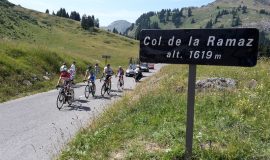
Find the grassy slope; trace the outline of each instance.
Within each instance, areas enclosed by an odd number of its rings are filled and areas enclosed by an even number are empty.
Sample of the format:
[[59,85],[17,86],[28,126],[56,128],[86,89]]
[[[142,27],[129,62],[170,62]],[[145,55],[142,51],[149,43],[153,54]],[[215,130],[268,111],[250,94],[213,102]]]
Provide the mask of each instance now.
[[[180,159],[184,158],[185,140],[187,73],[188,69],[186,65],[171,65],[162,69],[160,73],[148,81],[143,82],[136,90],[124,96],[123,100],[118,102],[88,128],[82,130],[64,151],[59,159],[170,159]],[[196,93],[194,140],[194,159],[270,159],[270,135],[269,122],[270,124],[269,77],[270,73],[269,68],[270,60],[261,60],[255,68],[220,67],[198,66],[198,72],[197,79],[202,79],[208,77],[223,77],[232,78],[237,81],[237,88],[231,90],[221,91],[215,90]],[[255,79],[258,83],[255,89],[250,89],[247,87],[251,79]]]
[[[202,7],[192,9],[192,15],[193,16],[189,17],[182,18],[182,23],[179,28],[205,28],[205,27],[207,23],[211,18],[213,22],[214,21],[217,14],[224,9],[229,10],[227,11],[232,11],[233,8],[237,8],[241,4],[242,0],[217,0],[217,1]],[[243,4],[247,6],[248,10],[247,8],[248,13],[242,15],[242,11],[239,11],[239,16],[241,20],[241,26],[248,26],[252,23],[256,23],[260,24],[266,22],[264,21],[268,21],[270,24],[269,18],[270,20],[270,15],[259,14],[258,11],[261,9],[265,9],[266,11],[270,11],[269,6],[265,5],[262,4],[258,2],[254,4],[252,0],[245,0]],[[232,14],[228,14],[230,15],[225,15],[218,19],[218,23],[214,24],[212,28],[217,28],[221,26],[222,24],[226,28],[231,28],[232,18]],[[159,27],[162,29],[172,29],[177,27],[171,22],[167,22],[166,24],[162,23],[159,23]],[[154,21],[159,22],[159,21],[157,16],[154,16],[150,18],[152,23]],[[136,25],[133,30],[133,31],[128,32],[130,36],[134,36],[135,34],[134,30],[136,30]],[[261,30],[263,30],[262,25],[258,25],[260,26],[255,26]],[[184,13],[184,15],[187,15],[187,11],[185,8]],[[194,19],[195,23],[192,24],[190,20]],[[268,31],[268,36],[270,36],[269,32]],[[217,6],[219,6],[219,9],[217,9]]]
[[[104,53],[113,57],[108,61],[115,67],[121,65],[126,66],[128,62],[128,58],[137,56],[138,52],[138,42],[136,41],[97,29],[93,32],[85,31],[80,28],[80,23],[75,21],[41,13],[23,8],[18,6],[8,6],[6,2],[1,0],[0,7],[0,58],[0,80],[1,84],[0,91],[0,102],[5,101],[11,98],[23,96],[29,93],[47,90],[55,85],[59,67],[64,60],[69,64],[75,59],[78,64],[79,74],[83,73],[87,63],[98,63],[104,67],[104,59],[101,58]],[[43,77],[47,71],[50,73],[51,81],[44,81]],[[31,86],[22,85],[25,79],[35,84]]]

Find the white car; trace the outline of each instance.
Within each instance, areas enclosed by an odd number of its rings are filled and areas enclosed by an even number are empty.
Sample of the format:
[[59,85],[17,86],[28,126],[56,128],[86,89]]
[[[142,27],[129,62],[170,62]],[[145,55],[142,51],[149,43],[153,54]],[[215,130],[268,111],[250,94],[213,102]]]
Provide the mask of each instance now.
[[135,66],[135,64],[131,64],[127,70],[126,71],[126,75],[125,73],[126,77],[131,77],[135,75],[136,64]]

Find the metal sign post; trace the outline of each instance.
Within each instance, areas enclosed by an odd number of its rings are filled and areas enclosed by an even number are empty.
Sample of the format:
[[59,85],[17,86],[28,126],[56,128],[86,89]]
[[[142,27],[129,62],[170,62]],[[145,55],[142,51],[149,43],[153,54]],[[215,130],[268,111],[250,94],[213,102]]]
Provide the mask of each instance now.
[[186,134],[186,152],[185,159],[192,159],[193,130],[194,120],[195,89],[196,75],[196,65],[206,65],[229,66],[254,67],[257,63],[258,49],[259,33],[258,29],[252,28],[233,28],[231,29],[186,29],[164,30],[142,30],[140,36],[140,61],[145,62],[156,63],[179,64],[189,64],[188,96],[187,101],[187,111]]
[[107,55],[102,55],[102,58],[106,59],[105,60],[105,65],[107,65],[107,59],[111,58],[111,56]]
[[193,135],[194,115],[195,94],[196,73],[196,65],[189,65],[189,71],[188,86],[188,90],[187,107],[187,114],[186,139],[186,156],[185,158],[189,160],[192,158],[192,153]]

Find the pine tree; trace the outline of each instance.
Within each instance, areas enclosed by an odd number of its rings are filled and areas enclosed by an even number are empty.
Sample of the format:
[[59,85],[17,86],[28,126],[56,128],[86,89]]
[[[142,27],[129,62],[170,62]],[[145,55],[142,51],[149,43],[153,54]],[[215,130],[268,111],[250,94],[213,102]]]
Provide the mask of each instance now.
[[179,25],[180,27],[181,21],[181,11],[180,13],[179,9],[174,9],[176,10],[173,10],[172,19],[172,21],[178,29]]
[[140,38],[140,33],[142,29],[141,25],[139,25],[136,30],[135,33],[135,39],[139,40]]
[[205,27],[206,28],[212,28],[213,24],[212,19],[209,21],[208,21]]
[[183,13],[184,9],[182,7],[179,14],[181,17],[185,17]]
[[214,21],[214,25],[215,24],[218,22],[218,18],[217,15]]
[[117,29],[115,27],[113,30],[113,33],[118,34],[119,33]]
[[233,17],[233,19],[236,18],[237,14],[237,10],[233,9],[231,13],[232,13]]
[[92,17],[94,16],[88,16],[87,21],[87,22],[89,26],[88,30],[89,29],[94,27],[94,21]]
[[99,19],[97,17],[94,22],[94,26],[98,28],[99,28]]
[[86,30],[88,30],[90,27],[87,19],[88,19],[86,15],[83,15],[81,23],[81,27]]
[[159,19],[161,23],[165,23],[166,22],[165,19],[166,18],[165,15],[166,12],[163,8],[159,14]]
[[151,29],[160,29],[159,26],[158,22],[154,21],[156,22],[153,22],[150,26]]
[[81,19],[79,12],[78,14],[77,12],[75,20],[80,21]]
[[80,14],[75,11],[72,11],[70,14],[70,19],[77,20],[75,21],[80,21],[81,20],[80,15]]
[[166,22],[168,22],[170,20],[171,10],[167,10],[166,15]]
[[49,14],[49,10],[47,8],[45,12],[47,14]]
[[56,16],[54,15],[56,15],[54,11],[53,11],[52,15]]
[[188,17],[191,17],[192,16],[192,12],[191,8],[188,8]]
[[220,11],[219,11],[216,17],[219,18],[222,16]]
[[70,19],[71,19],[75,20],[76,18],[76,12],[74,11],[73,10],[70,14]]
[[232,20],[232,22],[231,26],[234,27],[239,26],[241,24],[241,20],[239,16],[238,16]]
[[242,12],[243,14],[247,13],[247,6],[243,6],[242,8]]

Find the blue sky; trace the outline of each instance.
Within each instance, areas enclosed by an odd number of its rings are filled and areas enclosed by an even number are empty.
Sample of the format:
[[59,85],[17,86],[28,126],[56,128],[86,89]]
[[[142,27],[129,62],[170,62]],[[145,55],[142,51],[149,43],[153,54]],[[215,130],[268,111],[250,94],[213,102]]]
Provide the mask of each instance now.
[[26,8],[37,10],[43,12],[49,8],[50,12],[59,10],[61,7],[66,9],[69,13],[74,10],[78,12],[82,15],[82,14],[93,15],[97,18],[99,18],[100,24],[102,26],[107,26],[112,22],[116,20],[126,20],[132,23],[135,22],[138,17],[143,13],[150,11],[159,11],[162,9],[170,9],[186,7],[192,6],[196,6],[207,5],[215,0],[131,0],[133,1],[127,0],[8,0],[15,4],[19,4]]

